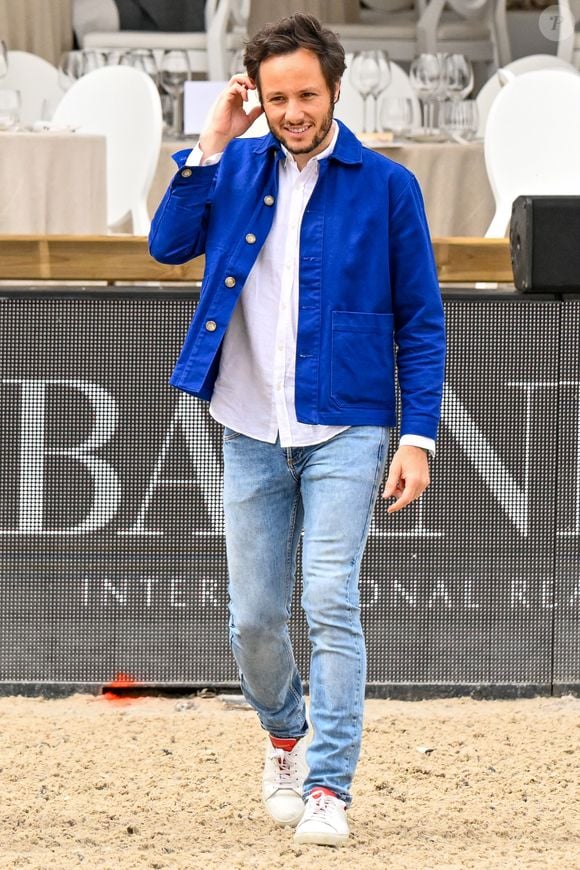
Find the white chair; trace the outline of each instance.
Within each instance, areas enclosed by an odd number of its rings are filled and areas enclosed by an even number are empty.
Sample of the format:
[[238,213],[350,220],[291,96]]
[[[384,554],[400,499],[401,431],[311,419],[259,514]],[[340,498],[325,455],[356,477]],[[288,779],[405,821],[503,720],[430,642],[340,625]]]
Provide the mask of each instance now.
[[[347,53],[346,57],[347,67],[342,79],[339,99],[335,106],[335,116],[346,123],[354,132],[362,131],[363,121],[363,101],[359,92],[355,89],[350,80],[350,66],[352,62],[353,53]],[[413,107],[413,127],[419,127],[421,123],[420,103],[410,83],[409,77],[399,65],[391,60],[391,82],[381,97],[407,97],[411,99]]]
[[158,60],[163,51],[174,49],[187,49],[192,72],[216,81],[229,79],[231,62],[235,53],[243,47],[247,31],[247,18],[249,11],[249,0],[207,0],[205,8],[205,32],[176,33],[156,31],[131,31],[89,32],[85,34],[82,42],[83,48],[106,49],[127,49],[148,48],[154,51]]
[[8,51],[8,72],[0,81],[0,88],[19,90],[21,97],[21,122],[28,126],[41,119],[49,121],[64,94],[59,84],[58,77],[58,70],[51,64],[42,58],[30,53],[21,51]]
[[484,138],[489,111],[493,102],[504,85],[516,76],[532,71],[546,69],[562,69],[573,73],[577,70],[569,63],[553,55],[538,54],[521,57],[495,72],[482,87],[476,98],[478,113],[478,125],[477,138]]
[[486,237],[503,237],[506,233],[514,200],[520,195],[580,195],[580,76],[561,70],[543,70],[530,72],[516,77],[502,88],[492,105],[489,113],[484,142],[485,162],[490,184],[495,198],[496,212],[486,233]]
[[73,0],[73,28],[78,44],[82,45],[85,34],[93,32],[101,32],[118,31],[120,27],[120,19],[119,12],[114,0]]
[[147,207],[147,197],[159,158],[162,132],[162,115],[159,94],[150,77],[144,73],[131,67],[113,66],[98,69],[82,77],[66,92],[54,115],[54,123],[80,125],[83,130],[104,135],[107,141],[107,222],[111,230],[131,216],[134,235],[147,235],[150,224]]
[[580,68],[580,32],[577,31],[576,26],[580,20],[580,0],[558,0],[558,5],[559,19],[557,23],[559,28],[558,37],[558,46],[557,51],[558,57]]
[[395,61],[410,61],[419,52],[443,52],[464,53],[474,63],[483,62],[497,67],[511,61],[511,54],[508,39],[505,6],[505,0],[418,0],[417,8],[409,8],[408,0],[403,8],[403,0],[369,0],[372,9],[361,12],[361,23],[333,24],[332,28],[338,33],[347,52],[376,48],[384,48]]

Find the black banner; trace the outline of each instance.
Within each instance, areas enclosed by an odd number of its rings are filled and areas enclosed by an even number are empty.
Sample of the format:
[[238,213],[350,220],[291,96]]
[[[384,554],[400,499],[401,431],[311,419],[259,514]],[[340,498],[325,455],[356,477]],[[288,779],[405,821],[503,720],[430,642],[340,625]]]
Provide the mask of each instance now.
[[[221,430],[207,414],[207,406],[166,386],[195,304],[191,299],[135,292],[124,297],[73,298],[48,290],[43,298],[13,293],[2,298],[2,335],[0,451],[0,684],[107,684],[121,673],[145,685],[236,685],[237,675],[227,644],[227,576],[221,507]],[[422,693],[488,686],[489,691],[551,691],[554,685],[580,686],[578,541],[580,516],[578,303],[505,298],[495,301],[447,301],[449,356],[440,442],[433,466],[433,484],[419,504],[392,518],[379,501],[361,574],[363,615],[367,639],[369,691]],[[300,609],[297,583],[292,631],[303,674],[308,674],[308,635]]]

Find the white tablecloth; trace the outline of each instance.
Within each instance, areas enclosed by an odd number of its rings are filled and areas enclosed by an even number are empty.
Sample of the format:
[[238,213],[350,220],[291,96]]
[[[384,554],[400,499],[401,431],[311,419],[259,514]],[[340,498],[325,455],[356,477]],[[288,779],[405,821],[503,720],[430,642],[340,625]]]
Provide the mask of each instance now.
[[[384,147],[378,149],[388,157],[406,166],[416,175],[423,191],[431,234],[435,236],[483,236],[494,214],[494,202],[485,167],[482,142],[463,144],[452,143],[416,143],[410,142],[398,147]],[[182,148],[193,147],[194,142],[179,142],[168,140],[163,142],[159,162],[149,197],[149,207],[152,215],[177,168],[170,155]]]
[[62,52],[71,48],[73,40],[72,23],[72,0],[0,0],[0,38],[6,42],[9,50],[22,50],[37,54],[57,66]]
[[103,136],[65,133],[0,132],[0,234],[101,234],[107,232],[106,197],[106,141]]

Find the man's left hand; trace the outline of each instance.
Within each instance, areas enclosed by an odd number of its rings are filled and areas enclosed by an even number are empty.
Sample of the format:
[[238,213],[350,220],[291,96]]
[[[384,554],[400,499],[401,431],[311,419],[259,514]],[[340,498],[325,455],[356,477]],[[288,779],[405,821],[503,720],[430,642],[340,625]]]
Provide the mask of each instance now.
[[383,498],[387,499],[394,496],[396,500],[387,508],[389,513],[397,512],[421,496],[430,483],[430,477],[427,453],[422,448],[410,445],[404,445],[399,447],[393,458],[390,466],[387,480],[383,492]]

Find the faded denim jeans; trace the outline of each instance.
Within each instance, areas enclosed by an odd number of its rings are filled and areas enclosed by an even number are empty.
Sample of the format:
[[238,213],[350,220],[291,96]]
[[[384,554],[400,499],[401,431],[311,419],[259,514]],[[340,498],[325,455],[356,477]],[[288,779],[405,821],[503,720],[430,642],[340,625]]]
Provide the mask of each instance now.
[[308,624],[311,646],[310,683],[310,717],[314,734],[306,756],[310,771],[304,791],[306,797],[315,785],[326,787],[350,804],[350,789],[360,751],[366,670],[366,653],[360,618],[358,579],[361,561],[386,460],[388,429],[380,427],[360,426],[347,429],[326,442],[314,446],[285,448],[246,437],[226,428],[224,432],[224,503],[230,603],[230,644],[240,671],[243,694],[258,714],[262,727],[277,737],[299,737],[308,730],[301,678],[297,669],[288,630],[294,582],[297,545],[303,529],[303,605]]

